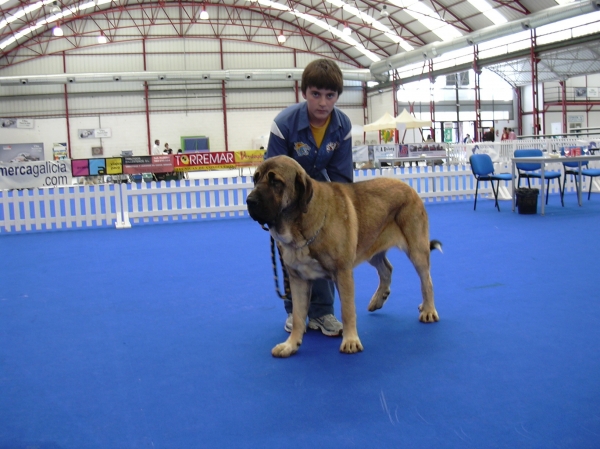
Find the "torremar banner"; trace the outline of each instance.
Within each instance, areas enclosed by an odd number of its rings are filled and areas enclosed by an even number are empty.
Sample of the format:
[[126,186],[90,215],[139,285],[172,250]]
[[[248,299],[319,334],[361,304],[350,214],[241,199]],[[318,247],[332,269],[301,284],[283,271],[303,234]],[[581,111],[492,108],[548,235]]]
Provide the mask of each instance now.
[[16,189],[42,187],[66,186],[72,184],[72,180],[71,161],[67,159],[56,161],[24,162],[7,163],[0,161],[0,189]]
[[200,171],[207,170],[230,169],[235,169],[236,167],[234,152],[200,152],[198,153],[185,153],[173,155],[174,159],[174,171]]

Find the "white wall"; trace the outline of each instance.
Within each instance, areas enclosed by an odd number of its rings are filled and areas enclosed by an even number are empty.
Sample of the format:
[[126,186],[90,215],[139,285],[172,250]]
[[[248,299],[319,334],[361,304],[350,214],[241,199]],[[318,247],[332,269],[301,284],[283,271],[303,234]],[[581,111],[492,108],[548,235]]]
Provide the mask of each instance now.
[[[103,157],[120,156],[122,150],[132,150],[135,155],[148,155],[146,115],[109,115],[74,118],[70,119],[71,157],[77,159],[92,157],[92,147],[103,146]],[[211,151],[225,151],[225,141],[223,112],[210,112],[155,114],[150,117],[151,142],[159,138],[162,147],[166,141],[174,151],[181,148],[180,141],[181,136],[209,136]],[[280,109],[264,110],[229,111],[227,115],[228,139],[228,150],[233,151],[255,149],[267,144],[272,122]],[[67,123],[65,119],[34,119],[34,129],[0,128],[0,144],[32,143],[43,142],[46,160],[52,159],[53,143],[67,143]],[[358,127],[353,136],[353,141],[362,140],[362,129],[363,111],[359,108],[341,108]],[[81,139],[78,130],[106,128],[111,130],[112,137],[100,139]]]

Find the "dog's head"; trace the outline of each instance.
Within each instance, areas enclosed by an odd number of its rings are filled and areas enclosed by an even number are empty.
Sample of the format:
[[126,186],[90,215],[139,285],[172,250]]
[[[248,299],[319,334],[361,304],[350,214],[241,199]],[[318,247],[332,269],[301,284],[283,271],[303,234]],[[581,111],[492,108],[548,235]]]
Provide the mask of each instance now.
[[248,211],[252,219],[263,225],[272,226],[278,224],[282,216],[293,217],[306,212],[313,193],[312,181],[303,168],[293,159],[287,156],[278,156],[265,160],[256,170],[254,176],[254,188],[246,200]]

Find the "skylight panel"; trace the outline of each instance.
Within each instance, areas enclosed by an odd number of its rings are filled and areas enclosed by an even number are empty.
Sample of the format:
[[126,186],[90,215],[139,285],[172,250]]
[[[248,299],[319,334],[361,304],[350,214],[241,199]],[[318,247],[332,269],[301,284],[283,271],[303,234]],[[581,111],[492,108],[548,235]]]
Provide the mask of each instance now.
[[564,31],[565,29],[578,27],[593,22],[600,20],[600,12],[594,12],[592,13],[586,14],[579,16],[574,17],[557,22],[541,26],[537,28],[537,34],[550,34],[555,32]]
[[80,11],[83,10],[95,7],[96,5],[95,1],[90,1],[90,2],[79,5],[79,9]]
[[447,41],[462,36],[461,32],[456,28],[445,21],[436,12],[426,5],[416,0],[388,0],[394,5],[404,9],[405,12],[417,20],[437,36],[444,41]]
[[399,44],[401,47],[407,51],[413,50],[414,48],[391,29],[367,13],[361,11],[353,5],[348,4],[341,0],[325,0],[328,2],[337,7],[339,7],[363,21],[384,34],[387,37],[395,43]]
[[504,16],[485,0],[468,0],[470,4],[476,8],[482,13],[491,21],[496,25],[504,23],[508,21]]

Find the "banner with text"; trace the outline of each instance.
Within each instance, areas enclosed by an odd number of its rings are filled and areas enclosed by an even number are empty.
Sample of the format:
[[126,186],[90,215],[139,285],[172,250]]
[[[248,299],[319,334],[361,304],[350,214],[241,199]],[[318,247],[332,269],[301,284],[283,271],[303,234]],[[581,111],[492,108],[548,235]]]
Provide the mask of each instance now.
[[43,187],[67,186],[72,184],[71,160],[60,160],[58,161],[22,162],[10,163],[0,162],[0,189],[17,189]]
[[141,156],[123,157],[123,173],[128,174],[157,173],[168,173],[174,171],[173,155],[167,155],[147,156]]
[[238,167],[257,166],[261,164],[264,160],[266,150],[250,150],[246,151],[235,151],[235,162]]
[[234,152],[204,152],[200,153],[186,153],[173,155],[174,159],[174,171],[199,171],[225,169],[235,169],[236,167]]

